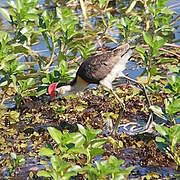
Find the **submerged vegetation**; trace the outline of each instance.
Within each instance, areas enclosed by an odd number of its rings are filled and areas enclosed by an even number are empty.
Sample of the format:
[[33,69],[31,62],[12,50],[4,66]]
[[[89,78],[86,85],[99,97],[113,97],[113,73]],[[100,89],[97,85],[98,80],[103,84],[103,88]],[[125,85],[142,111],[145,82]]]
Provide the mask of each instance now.
[[[109,179],[144,178],[149,179],[153,178],[178,177],[180,168],[180,127],[178,123],[180,116],[180,70],[179,66],[180,52],[179,39],[175,40],[176,22],[180,19],[178,15],[167,6],[168,0],[134,0],[130,1],[118,0],[114,1],[108,0],[84,0],[48,1],[42,2],[38,0],[9,0],[7,4],[0,8],[3,25],[0,18],[0,123],[1,136],[0,141],[0,177],[5,178],[16,176],[35,178],[43,176],[54,179]],[[57,82],[61,85],[70,82],[73,78],[79,65],[94,53],[102,52],[127,42],[135,49],[132,60],[141,71],[140,75],[133,77],[143,84],[148,93],[150,107],[141,91],[128,83],[116,82],[115,89],[120,99],[124,100],[126,108],[126,113],[120,115],[120,106],[107,90],[100,88],[87,90],[83,94],[76,94],[51,102],[47,94],[47,88],[52,82]],[[134,124],[140,125],[147,121],[150,112],[153,113],[154,126],[150,132],[130,136],[128,127]],[[152,167],[160,168],[156,171],[147,170],[145,174],[141,172],[140,167]],[[111,133],[113,128],[121,115],[120,123],[115,134]],[[167,167],[165,174],[159,169]]]

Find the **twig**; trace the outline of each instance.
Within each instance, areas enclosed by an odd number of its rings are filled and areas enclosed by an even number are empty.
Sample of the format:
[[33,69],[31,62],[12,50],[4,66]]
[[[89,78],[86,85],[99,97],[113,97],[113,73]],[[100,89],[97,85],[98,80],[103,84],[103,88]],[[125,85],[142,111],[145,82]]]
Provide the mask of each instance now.
[[87,19],[87,14],[85,5],[83,0],[80,0],[80,5],[82,10],[83,16],[85,21],[87,21],[88,17]]
[[44,70],[49,70],[49,68],[52,64],[54,59],[55,53],[55,42],[54,35],[55,34],[51,33],[52,45],[52,52],[51,56],[50,61],[46,66]]
[[180,19],[180,15],[179,15],[174,18],[172,20],[170,24],[171,25],[172,25]]
[[[172,47],[179,48],[180,48],[180,45],[175,44],[165,43],[164,46]],[[143,44],[142,47],[148,48],[150,46]]]
[[180,48],[180,45],[174,44],[166,43],[163,45],[168,46],[178,48]]
[[[179,59],[180,57],[180,55],[176,53],[169,50],[163,49],[165,48],[160,48],[160,50],[174,55],[178,57]],[[177,48],[180,48],[180,46],[175,44],[173,44],[165,43],[165,47],[166,46]],[[143,45],[141,46],[147,49],[149,49],[149,46],[147,45]]]
[[180,55],[174,52],[167,50],[163,48],[160,48],[160,50],[174,55],[178,57],[179,59],[180,57]]

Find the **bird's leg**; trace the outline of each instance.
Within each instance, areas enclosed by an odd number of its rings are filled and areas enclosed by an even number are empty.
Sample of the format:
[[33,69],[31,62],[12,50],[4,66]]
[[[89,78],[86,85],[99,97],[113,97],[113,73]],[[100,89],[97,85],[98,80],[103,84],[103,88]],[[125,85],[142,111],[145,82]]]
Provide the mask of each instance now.
[[119,115],[116,121],[114,126],[113,127],[112,131],[112,135],[115,135],[119,124],[125,110],[124,108],[121,108],[119,114]]
[[114,96],[119,103],[120,103],[121,107],[120,111],[119,116],[115,125],[113,128],[112,133],[114,133],[115,132],[117,128],[119,123],[124,111],[125,111],[125,107],[124,103],[119,97],[113,89],[112,84],[112,82],[109,83],[108,81],[103,81],[99,83],[101,84],[109,90],[110,90],[110,91]]
[[124,103],[119,97],[113,89],[110,89],[111,93],[113,94],[120,104],[123,109],[125,109],[125,104]]
[[118,126],[122,117],[124,112],[125,112],[125,104],[124,103],[119,97],[113,89],[110,89],[112,93],[118,101],[120,103],[121,107],[118,118],[116,121],[114,126],[113,127],[112,134],[114,135],[116,132]]
[[101,81],[100,84],[105,88],[107,88],[108,92],[109,90],[111,94],[112,93],[116,99],[121,105],[124,109],[125,107],[124,102],[122,101],[113,89],[112,84],[112,82],[106,81]]
[[144,84],[137,81],[127,76],[124,76],[122,77],[136,84],[139,84],[142,88],[143,91],[145,95],[145,97],[148,103],[149,107],[151,106],[151,103],[146,91]]
[[[142,88],[143,91],[145,95],[146,100],[147,100],[149,108],[151,105],[151,103],[146,91],[146,89],[143,83],[141,83],[137,81],[126,76],[123,76],[124,78],[134,83],[139,84]],[[135,131],[139,133],[142,132],[143,132],[147,130],[148,130],[153,122],[153,114],[151,110],[150,109],[150,113],[148,121],[146,124],[146,126],[140,131],[139,132],[137,128]]]

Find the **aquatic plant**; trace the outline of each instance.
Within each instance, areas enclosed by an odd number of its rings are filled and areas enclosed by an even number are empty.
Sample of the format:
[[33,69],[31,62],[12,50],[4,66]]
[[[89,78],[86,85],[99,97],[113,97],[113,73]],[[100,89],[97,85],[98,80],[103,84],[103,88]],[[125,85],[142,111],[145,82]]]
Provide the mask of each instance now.
[[177,124],[173,126],[168,128],[168,127],[161,125],[156,125],[156,129],[160,134],[162,136],[157,136],[156,139],[159,149],[162,150],[171,158],[176,162],[177,168],[178,170],[180,167],[180,151],[178,147],[179,147],[180,141],[180,125]]
[[[107,138],[100,138],[96,137],[101,134],[101,130],[95,130],[91,128],[85,128],[79,124],[78,125],[79,132],[71,133],[63,133],[55,128],[51,127],[48,128],[48,131],[58,146],[58,149],[54,150],[50,148],[43,147],[40,151],[40,155],[49,157],[51,162],[51,166],[46,163],[46,171],[41,169],[38,173],[38,176],[48,177],[52,177],[53,179],[57,179],[61,178],[64,179],[68,179],[73,176],[77,176],[78,174],[82,174],[88,177],[88,179],[100,178],[100,179],[108,177],[115,178],[124,178],[128,176],[131,171],[132,171],[133,167],[130,167],[125,169],[121,169],[119,165],[122,165],[124,161],[120,160],[113,156],[108,157],[108,159],[104,160],[93,160],[98,156],[103,155],[104,151],[103,146],[107,141]],[[82,160],[85,159],[86,161]]]

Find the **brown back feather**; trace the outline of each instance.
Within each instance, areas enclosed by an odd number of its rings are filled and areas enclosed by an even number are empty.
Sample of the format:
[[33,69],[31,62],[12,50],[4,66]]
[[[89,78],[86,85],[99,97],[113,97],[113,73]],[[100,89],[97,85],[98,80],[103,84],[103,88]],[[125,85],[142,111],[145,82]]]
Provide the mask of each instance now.
[[[94,55],[88,58],[87,60],[82,63],[78,70],[76,74],[76,77],[79,76],[86,81],[90,83],[98,83],[108,75],[111,71],[114,66],[121,58],[130,48],[129,44],[125,44],[121,46],[120,46],[115,49],[111,51],[103,52],[102,54]],[[76,78],[75,79],[76,81]]]

